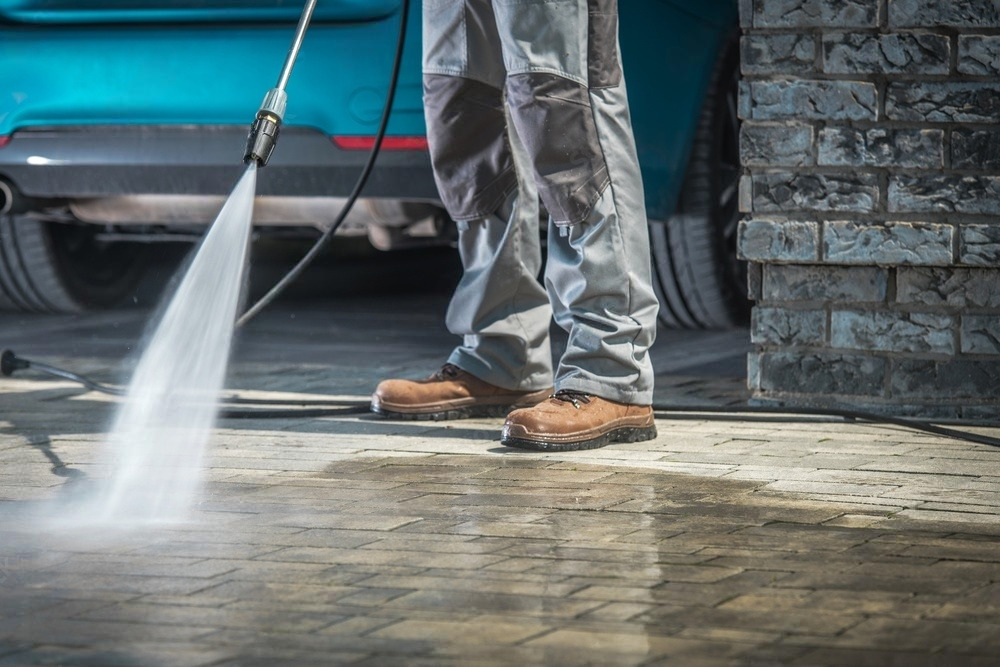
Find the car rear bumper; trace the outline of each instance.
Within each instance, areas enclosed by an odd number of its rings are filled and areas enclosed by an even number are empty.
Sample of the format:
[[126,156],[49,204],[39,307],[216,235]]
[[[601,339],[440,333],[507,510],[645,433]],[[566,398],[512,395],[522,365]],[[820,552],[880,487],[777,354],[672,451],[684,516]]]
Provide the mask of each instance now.
[[[0,176],[25,196],[37,199],[72,199],[144,194],[167,195],[227,195],[241,172],[248,127],[229,125],[123,125],[40,128],[15,132],[0,150]],[[368,150],[342,150],[327,137],[314,129],[290,126],[282,129],[273,158],[258,176],[258,195],[302,197],[343,197],[350,193],[368,157]],[[438,200],[428,153],[422,150],[383,151],[363,193],[365,197],[430,202]]]

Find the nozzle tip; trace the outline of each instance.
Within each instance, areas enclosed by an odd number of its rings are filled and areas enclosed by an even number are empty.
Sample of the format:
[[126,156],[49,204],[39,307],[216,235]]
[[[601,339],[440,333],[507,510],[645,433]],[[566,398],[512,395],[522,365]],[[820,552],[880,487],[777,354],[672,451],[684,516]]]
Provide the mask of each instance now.
[[273,115],[262,109],[258,114],[251,126],[248,136],[244,158],[244,164],[254,160],[260,168],[266,166],[274,149],[279,133],[280,118]]

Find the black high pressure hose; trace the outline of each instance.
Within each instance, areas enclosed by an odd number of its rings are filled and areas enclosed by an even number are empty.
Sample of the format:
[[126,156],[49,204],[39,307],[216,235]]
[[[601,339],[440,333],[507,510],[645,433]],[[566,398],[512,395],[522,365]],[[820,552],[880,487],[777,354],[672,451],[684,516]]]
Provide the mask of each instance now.
[[[285,274],[268,292],[239,317],[235,325],[240,328],[272,302],[290,284],[297,279],[325,247],[351,211],[367,182],[380,151],[386,132],[395,96],[402,63],[409,12],[409,0],[402,0],[399,30],[391,74],[382,114],[374,142],[366,162],[351,193],[334,222],[290,271]],[[275,126],[275,138],[277,130]]]
[[[729,417],[735,419],[743,415],[769,415],[838,418],[845,420],[877,424],[889,424],[935,435],[1000,448],[1000,439],[929,423],[925,421],[883,415],[862,411],[831,408],[808,408],[769,406],[701,406],[695,405],[679,406],[654,403],[652,407],[657,417],[708,414],[722,415],[716,419]],[[220,398],[220,417],[224,419],[273,419],[334,417],[370,413],[368,402],[347,401],[341,399],[295,400],[250,399],[231,396]],[[4,350],[0,356],[0,375],[9,376],[18,370],[33,368],[44,373],[76,382],[91,390],[116,396],[124,396],[123,389],[101,383],[81,375],[45,364],[18,357],[11,350]],[[234,406],[263,405],[269,408],[246,409]],[[278,405],[303,407],[274,409]]]

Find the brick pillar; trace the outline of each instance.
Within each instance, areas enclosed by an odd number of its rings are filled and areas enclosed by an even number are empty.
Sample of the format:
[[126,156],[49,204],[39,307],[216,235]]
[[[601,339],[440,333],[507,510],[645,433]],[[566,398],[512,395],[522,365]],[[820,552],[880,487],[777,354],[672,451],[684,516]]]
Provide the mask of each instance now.
[[1000,0],[740,0],[742,25],[741,154],[746,171],[741,186],[740,252],[751,263],[752,337],[755,347],[749,358],[749,383],[757,401],[805,405],[836,405],[941,418],[1000,419]]

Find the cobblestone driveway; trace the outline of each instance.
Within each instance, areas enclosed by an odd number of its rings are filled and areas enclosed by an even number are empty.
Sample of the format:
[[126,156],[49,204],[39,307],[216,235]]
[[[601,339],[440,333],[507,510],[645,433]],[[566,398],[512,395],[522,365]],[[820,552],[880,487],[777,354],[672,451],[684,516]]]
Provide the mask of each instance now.
[[[179,665],[507,665],[511,664],[678,665],[995,665],[1000,657],[1000,451],[889,427],[816,420],[680,415],[659,419],[657,440],[581,453],[537,455],[500,448],[497,420],[402,424],[355,413],[321,419],[223,420],[217,429],[204,499],[193,524],[110,537],[47,530],[15,518],[21,508],[104,474],[96,456],[110,409],[109,401],[66,384],[23,374],[0,383],[0,567],[0,664]],[[230,385],[250,397],[361,400],[385,373],[423,374],[439,362],[451,343],[439,328],[439,301],[405,303],[393,300],[281,309],[267,315],[244,336]],[[113,380],[105,367],[135,339],[139,314],[116,314],[78,318],[4,318],[1,341],[23,355],[58,361]],[[745,332],[695,339],[664,335],[657,347],[660,401],[726,405],[743,400],[738,370]]]

